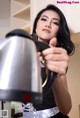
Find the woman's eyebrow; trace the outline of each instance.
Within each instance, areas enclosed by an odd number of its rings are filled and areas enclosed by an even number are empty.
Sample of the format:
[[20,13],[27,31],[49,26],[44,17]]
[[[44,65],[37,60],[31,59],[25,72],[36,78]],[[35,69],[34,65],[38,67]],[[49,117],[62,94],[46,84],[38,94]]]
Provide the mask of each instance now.
[[44,15],[40,16],[43,17],[49,18],[47,17],[49,16]]
[[[55,20],[60,21],[58,18],[52,18],[52,20]],[[43,17],[50,18],[48,16],[44,15],[40,16]]]
[[56,20],[60,22],[61,21],[57,18],[53,18],[53,20]]

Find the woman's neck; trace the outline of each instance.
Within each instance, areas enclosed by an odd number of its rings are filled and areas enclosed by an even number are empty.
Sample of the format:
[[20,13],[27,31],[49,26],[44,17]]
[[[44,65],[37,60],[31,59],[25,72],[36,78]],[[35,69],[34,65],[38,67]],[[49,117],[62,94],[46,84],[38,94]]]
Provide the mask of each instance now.
[[38,41],[44,42],[44,43],[48,44],[48,42],[47,42],[42,39],[38,37]]

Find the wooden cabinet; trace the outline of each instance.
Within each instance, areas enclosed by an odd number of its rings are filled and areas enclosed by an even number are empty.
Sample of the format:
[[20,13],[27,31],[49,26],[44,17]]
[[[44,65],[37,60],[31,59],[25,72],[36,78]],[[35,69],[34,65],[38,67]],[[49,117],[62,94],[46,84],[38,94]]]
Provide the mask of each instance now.
[[30,4],[30,0],[11,0],[11,27],[12,29],[19,28],[26,30],[26,31],[30,32],[30,14],[31,10],[30,12],[31,5]]

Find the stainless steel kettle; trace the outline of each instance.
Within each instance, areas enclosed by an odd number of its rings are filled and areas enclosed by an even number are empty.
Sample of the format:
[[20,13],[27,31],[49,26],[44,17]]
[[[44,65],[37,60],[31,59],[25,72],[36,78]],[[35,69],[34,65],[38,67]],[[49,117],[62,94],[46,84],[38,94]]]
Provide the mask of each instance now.
[[10,33],[9,34],[8,38],[2,39],[0,41],[0,99],[2,100],[15,101],[28,102],[32,102],[36,104],[41,102],[42,100],[42,89],[41,84],[42,86],[41,75],[40,70],[39,61],[35,44],[31,39],[31,38],[28,33],[26,35],[25,31],[21,30],[16,30]]
[[[44,93],[46,93],[51,86],[53,81],[56,77],[56,73],[52,72],[49,71],[49,73],[47,79],[43,84],[42,86],[42,84],[41,70],[39,61],[37,53],[38,49],[40,51],[42,51],[47,48],[49,48],[50,47],[42,42],[39,42],[33,41],[32,37],[25,31],[20,29],[17,29],[12,31],[7,34],[5,39],[1,39],[0,42],[0,100],[11,101],[31,102],[33,102],[34,104],[38,104],[42,102],[42,89],[44,89]],[[44,84],[45,83],[47,84]]]

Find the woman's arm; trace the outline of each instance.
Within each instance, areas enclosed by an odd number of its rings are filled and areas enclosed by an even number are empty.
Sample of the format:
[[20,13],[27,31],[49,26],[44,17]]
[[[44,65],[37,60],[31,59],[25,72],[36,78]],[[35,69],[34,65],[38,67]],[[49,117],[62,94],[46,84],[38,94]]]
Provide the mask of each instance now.
[[64,76],[56,76],[58,77],[54,80],[53,85],[52,87],[55,99],[57,105],[61,113],[65,114],[65,115],[69,113],[71,109],[72,106],[71,99],[70,95],[68,91],[67,84],[66,75],[62,75]]
[[61,113],[66,114],[64,115],[68,114],[72,106],[71,99],[68,89],[67,84],[66,75],[66,71],[68,66],[69,60],[69,55],[68,55],[66,50],[60,47],[55,47],[56,45],[56,39],[57,41],[56,37],[55,39],[50,40],[50,44],[51,48],[47,49],[42,52],[45,60],[46,67],[53,72],[56,72],[57,73],[57,77],[54,81],[52,87],[52,88],[54,95],[56,103]]

